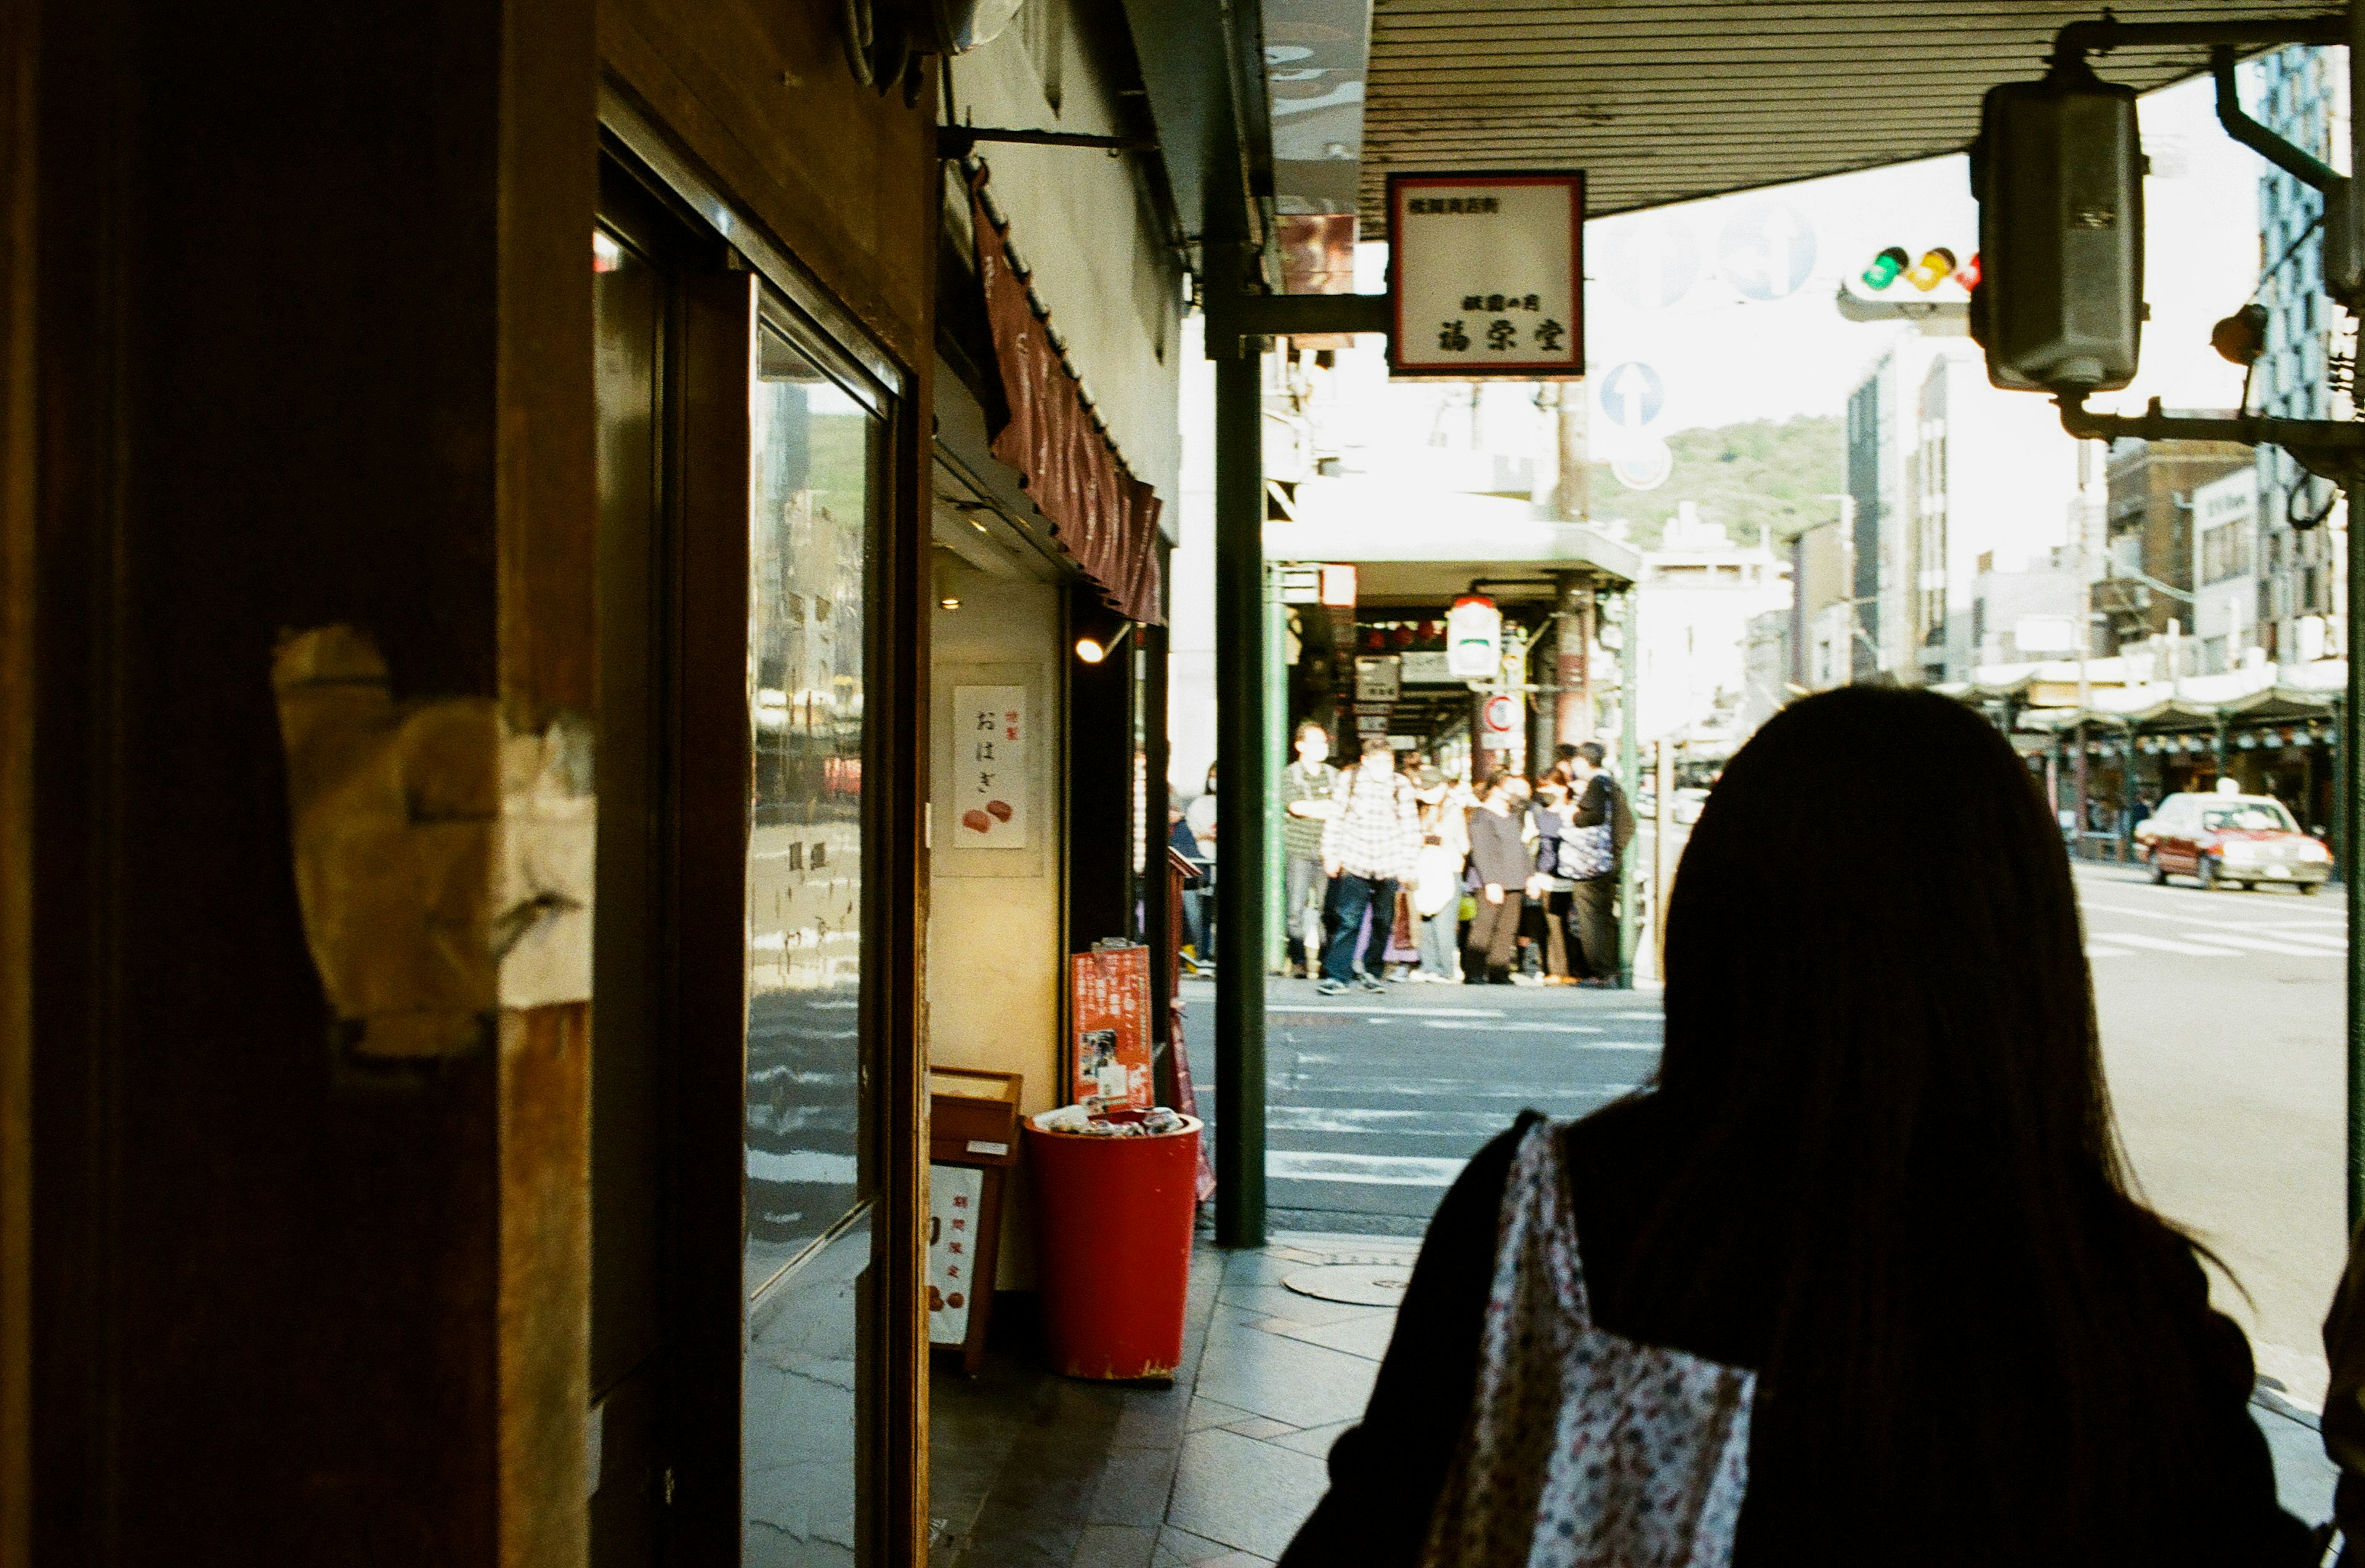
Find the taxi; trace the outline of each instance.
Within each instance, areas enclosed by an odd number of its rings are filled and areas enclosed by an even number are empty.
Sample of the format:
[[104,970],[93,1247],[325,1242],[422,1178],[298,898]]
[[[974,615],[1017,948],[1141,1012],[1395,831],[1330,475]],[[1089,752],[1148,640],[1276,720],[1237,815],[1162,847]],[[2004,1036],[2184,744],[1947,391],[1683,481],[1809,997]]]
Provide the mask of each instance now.
[[2141,829],[2148,843],[2152,881],[2163,885],[2172,874],[2194,877],[2204,889],[2226,885],[2243,889],[2276,884],[2295,885],[2302,893],[2313,894],[2330,876],[2332,857],[2325,843],[2301,831],[2283,804],[2274,797],[2225,793],[2182,793],[2168,796]]

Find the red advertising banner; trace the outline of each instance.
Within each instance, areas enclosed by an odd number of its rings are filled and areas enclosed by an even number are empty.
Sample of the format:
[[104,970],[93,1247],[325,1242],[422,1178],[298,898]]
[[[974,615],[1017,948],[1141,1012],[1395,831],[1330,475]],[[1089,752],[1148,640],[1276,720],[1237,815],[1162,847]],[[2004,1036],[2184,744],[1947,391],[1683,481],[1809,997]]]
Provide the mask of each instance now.
[[1095,1110],[1122,1109],[1148,1110],[1155,1104],[1150,1031],[1149,948],[1129,944],[1095,948],[1071,957],[1071,1101]]

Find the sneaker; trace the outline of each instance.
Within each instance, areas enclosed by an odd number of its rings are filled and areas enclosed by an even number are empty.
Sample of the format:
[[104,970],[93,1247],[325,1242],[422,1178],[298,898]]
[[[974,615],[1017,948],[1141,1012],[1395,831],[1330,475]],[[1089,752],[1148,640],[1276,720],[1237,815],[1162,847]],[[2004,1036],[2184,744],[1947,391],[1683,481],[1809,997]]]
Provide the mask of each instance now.
[[1349,988],[1344,982],[1333,979],[1326,978],[1318,982],[1316,988],[1318,994],[1324,996],[1336,996],[1345,994]]
[[1400,966],[1390,969],[1384,977],[1390,983],[1408,983],[1418,978],[1416,972]]
[[1363,990],[1375,992],[1384,991],[1384,982],[1366,972],[1357,977],[1357,983]]

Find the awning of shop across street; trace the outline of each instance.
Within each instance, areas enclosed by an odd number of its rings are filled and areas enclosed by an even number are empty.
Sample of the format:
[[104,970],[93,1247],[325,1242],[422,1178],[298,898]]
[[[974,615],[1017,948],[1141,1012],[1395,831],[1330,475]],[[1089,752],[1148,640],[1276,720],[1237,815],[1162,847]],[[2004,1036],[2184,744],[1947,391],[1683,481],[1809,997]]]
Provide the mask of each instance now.
[[2014,666],[1986,672],[1992,678],[1934,687],[1938,692],[1972,704],[2022,703],[2012,726],[2023,731],[2058,732],[2084,723],[2111,726],[2168,726],[2239,720],[2259,722],[2324,718],[2334,711],[2346,689],[2348,661],[2334,659],[2284,666],[2272,665],[2171,680],[2124,680],[2121,659],[2094,661],[2088,668],[2089,701],[2081,708],[2075,700],[2077,667],[2073,660]]
[[[1382,232],[1384,177],[1392,170],[1575,168],[1586,170],[1588,211],[1597,216],[1961,151],[1976,136],[1981,95],[1996,83],[2042,77],[2054,33],[2067,22],[2098,18],[2099,6],[2049,3],[1942,6],[1887,0],[1854,4],[1709,0],[1688,4],[1558,5],[1533,0],[1409,0],[1374,9],[1362,128],[1362,210],[1367,237]],[[2186,22],[2315,16],[2328,7],[2292,0],[2145,0],[2111,8],[2119,20]],[[2206,69],[2204,49],[2122,48],[2093,62],[2104,79],[2148,91]]]

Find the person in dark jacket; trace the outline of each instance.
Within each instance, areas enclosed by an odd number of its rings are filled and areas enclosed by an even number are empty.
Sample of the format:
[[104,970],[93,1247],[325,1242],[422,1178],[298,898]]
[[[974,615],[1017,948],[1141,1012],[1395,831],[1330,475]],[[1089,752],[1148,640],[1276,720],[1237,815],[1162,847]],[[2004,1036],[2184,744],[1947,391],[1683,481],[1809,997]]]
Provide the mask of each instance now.
[[1510,967],[1533,863],[1522,834],[1523,816],[1515,807],[1511,789],[1514,776],[1503,769],[1487,779],[1477,805],[1469,812],[1469,880],[1476,889],[1475,911],[1463,969],[1468,983],[1510,984]]
[[1634,834],[1632,813],[1619,782],[1605,766],[1606,752],[1598,743],[1586,742],[1574,747],[1565,764],[1571,771],[1572,804],[1565,831],[1573,847],[1578,835],[1590,832],[1604,842],[1608,859],[1595,867],[1575,865],[1575,855],[1564,857],[1572,888],[1567,922],[1584,968],[1583,983],[1599,987],[1613,985],[1624,969],[1617,904],[1625,849]]
[[[2045,804],[2004,739],[1974,711],[1927,692],[1855,687],[1805,699],[1770,720],[1733,760],[1694,829],[1667,915],[1664,1058],[1649,1087],[1576,1123],[1539,1129],[1531,1114],[1474,1158],[1433,1217],[1365,1414],[1330,1451],[1330,1489],[1282,1560],[1283,1568],[1405,1568],[1537,1561],[1585,1562],[1500,1510],[1525,1492],[1497,1466],[1490,1491],[1467,1484],[1481,1439],[1542,1429],[1553,1495],[1592,1510],[1555,1516],[1555,1528],[1639,1529],[1694,1503],[1707,1476],[1664,1470],[1658,1450],[1620,1436],[1675,1434],[1704,1413],[1637,1383],[1590,1408],[1575,1402],[1603,1383],[1577,1364],[1499,1399],[1506,1338],[1487,1329],[1557,1307],[1591,1321],[1582,1357],[1677,1358],[1743,1377],[1745,1466],[1737,1513],[1718,1518],[1739,1568],[1785,1564],[2297,1564],[2312,1561],[2310,1530],[2279,1508],[2269,1450],[2247,1409],[2254,1368],[2241,1330],[2213,1309],[2194,1244],[2133,1196],[2111,1113],[2070,872]],[[1528,1191],[1540,1132],[1556,1159],[1571,1273],[1537,1281],[1496,1234],[1515,1179]],[[1809,820],[1849,823],[1847,855],[1796,826]],[[1472,1496],[1496,1554],[1469,1551]],[[1441,1496],[1460,1500],[1462,1533],[1448,1535]],[[1597,1451],[1552,1433],[1609,1435]]]

